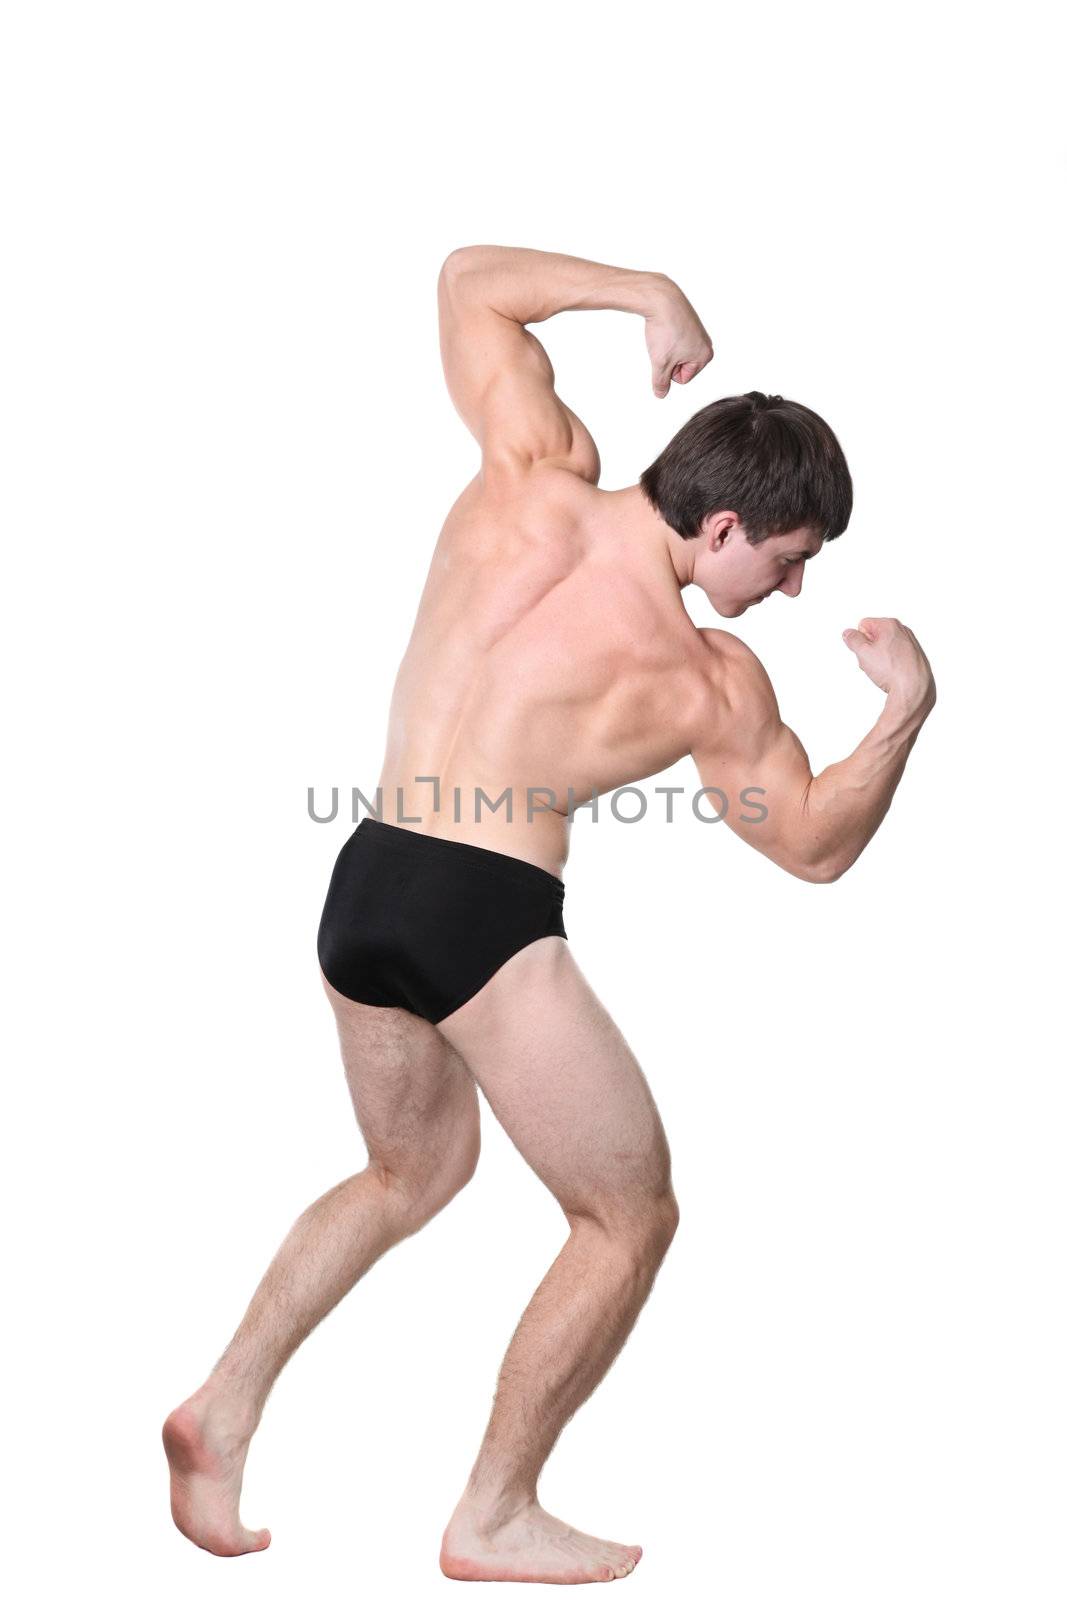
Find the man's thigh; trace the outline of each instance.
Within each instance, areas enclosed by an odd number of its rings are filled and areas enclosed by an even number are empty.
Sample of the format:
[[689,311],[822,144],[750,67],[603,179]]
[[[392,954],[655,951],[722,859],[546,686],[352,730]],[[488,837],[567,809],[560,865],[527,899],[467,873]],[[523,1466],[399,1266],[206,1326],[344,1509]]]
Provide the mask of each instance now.
[[587,1216],[609,1223],[644,1220],[672,1199],[668,1143],[648,1082],[623,1036],[585,979],[564,939],[550,936],[528,945],[504,965],[475,997],[437,1025],[440,1031],[460,1053],[505,1131],[569,1216]]
[[323,976],[322,983],[334,1011],[347,1083],[371,1164],[381,1172],[403,1180],[420,1191],[439,1187],[449,1192],[472,1173],[479,1153],[479,1116],[475,1084],[456,1050],[431,1023],[404,1010],[361,1005],[338,993]]

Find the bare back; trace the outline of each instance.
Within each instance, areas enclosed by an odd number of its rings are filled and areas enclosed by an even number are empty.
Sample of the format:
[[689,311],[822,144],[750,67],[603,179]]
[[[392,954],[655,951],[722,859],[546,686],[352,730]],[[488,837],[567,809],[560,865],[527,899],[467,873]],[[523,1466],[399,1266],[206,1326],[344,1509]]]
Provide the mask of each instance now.
[[[513,854],[558,873],[568,851],[568,807],[663,770],[690,751],[693,721],[708,709],[708,645],[686,612],[665,551],[607,510],[612,497],[572,473],[541,466],[513,477],[476,478],[459,497],[442,528],[394,691],[382,783],[383,819]],[[482,801],[475,821],[476,789],[492,800],[511,789],[511,815]],[[434,811],[434,787],[417,779],[438,778],[439,810]]]

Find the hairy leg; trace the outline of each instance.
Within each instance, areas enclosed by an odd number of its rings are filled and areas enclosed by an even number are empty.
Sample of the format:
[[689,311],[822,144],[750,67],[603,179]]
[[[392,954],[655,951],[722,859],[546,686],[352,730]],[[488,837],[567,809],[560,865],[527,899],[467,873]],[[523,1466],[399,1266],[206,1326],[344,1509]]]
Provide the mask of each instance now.
[[621,1349],[646,1298],[678,1222],[666,1138],[647,1082],[628,1045],[578,969],[565,940],[550,937],[528,946],[504,966],[475,998],[438,1026],[460,1051],[496,1115],[520,1152],[556,1196],[571,1225],[569,1238],[527,1307],[506,1353],[486,1434],[467,1486],[442,1540],[441,1567],[449,1577],[580,1583],[625,1576],[640,1557],[640,1548],[592,1538],[549,1516],[537,1502],[537,1482],[544,1463],[566,1422],[598,1384]]
[[424,1225],[471,1178],[480,1149],[476,1086],[457,1053],[431,1024],[404,1011],[356,1005],[325,985],[335,1012],[348,1085],[369,1156],[367,1168],[330,1189],[298,1218],[267,1270],[236,1333],[203,1386],[167,1418],[162,1435],[171,1467],[171,1503],[176,1525],[196,1543],[221,1556],[265,1549],[270,1533],[245,1529],[239,1519],[240,1486],[249,1443],[275,1379],[297,1347],[383,1253]]

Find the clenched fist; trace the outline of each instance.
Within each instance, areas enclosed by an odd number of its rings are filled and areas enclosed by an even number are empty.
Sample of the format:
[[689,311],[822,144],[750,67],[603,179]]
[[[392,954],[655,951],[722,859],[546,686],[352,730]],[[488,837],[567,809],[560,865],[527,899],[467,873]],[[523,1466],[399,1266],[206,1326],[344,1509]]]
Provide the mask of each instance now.
[[712,358],[714,353],[711,340],[690,302],[672,279],[662,277],[663,294],[657,296],[657,309],[645,320],[645,339],[651,363],[653,392],[658,399],[667,396],[672,381],[681,384],[688,383]]
[[854,654],[863,672],[885,693],[902,697],[911,705],[931,707],[936,697],[936,688],[930,664],[912,631],[895,618],[863,618],[856,629],[845,629],[841,637]]

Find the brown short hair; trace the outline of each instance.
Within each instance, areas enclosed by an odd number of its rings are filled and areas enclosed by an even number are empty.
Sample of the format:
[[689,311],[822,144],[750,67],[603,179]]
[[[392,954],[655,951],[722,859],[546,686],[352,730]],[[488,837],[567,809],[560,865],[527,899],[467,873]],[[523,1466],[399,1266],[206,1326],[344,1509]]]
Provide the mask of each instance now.
[[812,528],[826,540],[835,538],[847,528],[852,508],[852,484],[848,466],[835,434],[819,415],[797,402],[755,391],[715,401],[693,415],[640,477],[640,486],[661,516],[682,538],[695,538],[707,513],[728,509],[736,512],[751,544],[802,526]]

